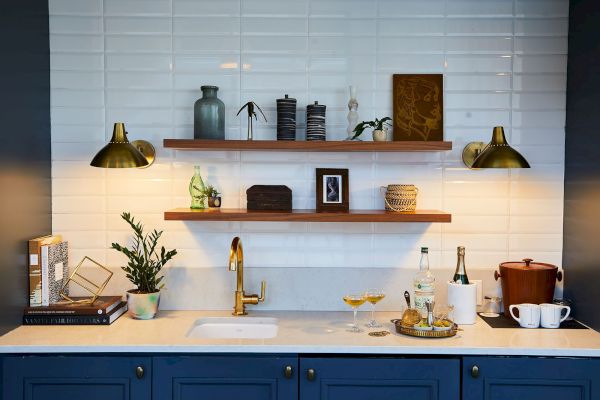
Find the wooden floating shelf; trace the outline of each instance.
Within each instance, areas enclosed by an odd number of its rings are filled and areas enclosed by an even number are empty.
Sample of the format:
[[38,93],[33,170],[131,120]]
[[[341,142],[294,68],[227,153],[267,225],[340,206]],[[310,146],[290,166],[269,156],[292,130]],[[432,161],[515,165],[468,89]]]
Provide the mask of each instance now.
[[205,209],[178,208],[164,212],[164,220],[193,221],[272,221],[295,222],[421,222],[432,223],[436,222],[445,223],[451,223],[451,214],[436,210],[420,210],[410,213],[389,212],[384,210],[351,210],[347,213],[323,212],[317,212],[313,210],[271,211],[259,211],[243,209],[211,208]]
[[452,149],[452,142],[446,141],[391,141],[385,142],[363,141],[288,141],[266,140],[214,140],[192,139],[164,139],[163,147],[182,150],[222,151],[279,151],[302,152],[422,152],[445,151]]

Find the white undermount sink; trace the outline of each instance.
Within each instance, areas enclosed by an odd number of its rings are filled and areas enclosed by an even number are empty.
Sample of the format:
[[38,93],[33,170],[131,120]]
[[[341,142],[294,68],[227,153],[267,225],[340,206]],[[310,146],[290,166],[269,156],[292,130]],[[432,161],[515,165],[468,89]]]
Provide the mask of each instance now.
[[266,339],[276,337],[278,332],[278,321],[276,318],[264,317],[205,317],[195,321],[192,327],[186,336],[193,338],[237,339]]

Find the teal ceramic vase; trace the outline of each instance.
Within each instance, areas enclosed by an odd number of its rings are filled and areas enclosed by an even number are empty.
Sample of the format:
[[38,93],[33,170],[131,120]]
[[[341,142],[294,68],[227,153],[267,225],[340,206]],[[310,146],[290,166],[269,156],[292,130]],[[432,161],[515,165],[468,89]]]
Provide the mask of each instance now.
[[160,291],[152,293],[138,293],[135,289],[127,292],[128,313],[133,318],[143,320],[153,319],[157,315],[160,299]]
[[195,102],[194,109],[194,139],[200,139],[225,140],[225,105],[217,96],[218,86],[201,86],[203,96]]

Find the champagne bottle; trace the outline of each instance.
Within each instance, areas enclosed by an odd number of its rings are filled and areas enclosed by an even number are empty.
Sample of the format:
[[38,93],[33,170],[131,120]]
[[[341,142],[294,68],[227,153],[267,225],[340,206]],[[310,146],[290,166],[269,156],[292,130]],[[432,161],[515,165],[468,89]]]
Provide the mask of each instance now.
[[465,265],[465,247],[460,245],[457,249],[457,264],[453,279],[454,282],[460,284],[469,284],[468,278]]

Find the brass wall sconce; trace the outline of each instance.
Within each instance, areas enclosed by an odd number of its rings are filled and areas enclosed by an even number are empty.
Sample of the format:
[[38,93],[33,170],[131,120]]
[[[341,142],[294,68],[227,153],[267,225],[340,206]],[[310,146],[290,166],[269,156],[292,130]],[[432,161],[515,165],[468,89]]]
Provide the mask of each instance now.
[[127,133],[123,122],[118,122],[114,124],[112,137],[109,143],[105,146],[95,155],[90,164],[91,166],[103,168],[145,168],[149,166],[154,162],[155,156],[155,148],[150,142],[142,140],[136,140],[130,143],[127,137]]
[[492,140],[487,145],[483,142],[471,142],[463,149],[462,158],[464,163],[469,169],[486,168],[531,168],[526,159],[517,151],[510,146],[507,141],[505,136],[503,127],[497,126],[493,128]]

